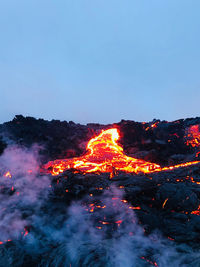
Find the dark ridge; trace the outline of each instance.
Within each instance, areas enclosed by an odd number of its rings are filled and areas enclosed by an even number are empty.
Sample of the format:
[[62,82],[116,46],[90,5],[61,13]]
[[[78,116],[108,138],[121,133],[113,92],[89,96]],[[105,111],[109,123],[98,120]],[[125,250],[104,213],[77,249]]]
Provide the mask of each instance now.
[[121,137],[119,141],[122,145],[126,154],[160,164],[164,166],[172,164],[177,164],[189,158],[194,158],[195,149],[186,145],[185,132],[191,125],[200,124],[200,118],[193,118],[177,120],[172,122],[154,120],[151,122],[144,123],[127,120],[120,121],[122,122],[105,125],[90,123],[86,125],[77,124],[71,121],[65,121],[53,120],[49,121],[42,119],[36,119],[32,117],[25,117],[21,115],[16,115],[12,121],[4,123],[0,125],[0,153],[2,153],[6,146],[10,143],[15,143],[27,147],[37,144],[40,146],[40,151],[42,162],[62,158],[68,158],[81,155],[85,153],[86,145],[89,140],[96,134],[98,134],[100,130],[115,127],[119,128]]

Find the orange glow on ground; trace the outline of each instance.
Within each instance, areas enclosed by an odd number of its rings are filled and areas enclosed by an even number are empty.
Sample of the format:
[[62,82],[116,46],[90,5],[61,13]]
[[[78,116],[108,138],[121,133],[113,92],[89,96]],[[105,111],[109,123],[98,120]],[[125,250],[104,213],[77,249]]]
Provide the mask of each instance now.
[[187,140],[186,144],[189,146],[189,145],[193,147],[200,147],[200,134],[199,125],[192,125],[187,132],[186,136]]
[[12,176],[10,172],[8,170],[4,175],[4,177],[9,178],[13,177]]
[[160,165],[143,160],[130,157],[124,154],[123,149],[117,142],[119,138],[119,131],[115,128],[111,128],[113,129],[104,130],[97,136],[93,138],[88,142],[87,149],[87,153],[81,157],[77,157],[69,159],[61,159],[49,162],[42,167],[47,173],[51,173],[53,175],[57,175],[63,172],[68,169],[75,169],[85,172],[83,173],[96,172],[110,172],[112,175],[115,170],[133,173],[146,173],[162,171],[175,169],[180,167],[184,167],[196,164],[200,162],[200,161],[188,162],[180,164],[173,166],[161,168]]

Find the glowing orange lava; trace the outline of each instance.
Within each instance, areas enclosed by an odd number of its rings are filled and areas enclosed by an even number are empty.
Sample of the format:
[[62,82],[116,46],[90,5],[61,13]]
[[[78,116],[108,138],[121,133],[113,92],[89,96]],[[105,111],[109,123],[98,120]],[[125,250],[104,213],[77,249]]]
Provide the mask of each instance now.
[[181,167],[192,165],[199,163],[199,161],[189,162],[173,166],[161,168],[160,165],[131,157],[124,154],[123,149],[116,141],[119,139],[119,134],[117,128],[111,128],[113,129],[104,130],[97,136],[93,138],[88,142],[87,149],[88,152],[83,156],[69,159],[62,159],[49,162],[43,166],[44,170],[49,173],[53,175],[57,175],[65,171],[65,170],[73,168],[85,172],[109,172],[112,174],[116,170],[138,173],[141,172],[145,173],[154,172],[165,170],[170,170]]
[[8,170],[4,175],[4,177],[9,178],[13,177],[12,176],[10,172]]
[[186,144],[191,146],[194,147],[200,147],[200,134],[199,125],[192,125],[188,130],[186,136],[187,140]]

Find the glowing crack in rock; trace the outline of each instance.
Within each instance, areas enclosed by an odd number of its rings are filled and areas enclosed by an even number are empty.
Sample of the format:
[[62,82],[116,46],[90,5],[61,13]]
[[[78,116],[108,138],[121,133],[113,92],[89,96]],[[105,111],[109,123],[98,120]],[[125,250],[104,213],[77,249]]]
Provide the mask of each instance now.
[[78,157],[66,159],[60,159],[53,161],[51,161],[44,165],[43,168],[47,173],[51,173],[53,175],[57,175],[63,172],[68,169],[76,169],[82,171],[86,173],[91,172],[108,172],[112,173],[116,170],[125,172],[144,173],[155,172],[165,170],[170,170],[181,167],[192,165],[199,163],[199,161],[189,162],[184,163],[173,166],[161,168],[160,165],[143,160],[130,157],[124,154],[123,149],[117,142],[119,138],[119,133],[116,128],[112,128],[107,130],[103,130],[99,135],[93,138],[88,142],[87,147],[87,151],[85,155]]

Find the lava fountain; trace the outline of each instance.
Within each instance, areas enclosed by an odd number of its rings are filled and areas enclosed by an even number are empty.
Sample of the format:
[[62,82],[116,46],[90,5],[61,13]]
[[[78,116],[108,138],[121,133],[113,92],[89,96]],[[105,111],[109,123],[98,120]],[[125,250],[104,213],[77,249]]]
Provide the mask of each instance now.
[[57,175],[63,172],[68,169],[76,169],[81,171],[85,173],[92,172],[108,172],[113,173],[115,170],[133,173],[147,173],[173,169],[183,167],[200,163],[200,161],[187,162],[173,166],[165,167],[162,169],[160,165],[143,160],[130,157],[124,154],[123,149],[117,142],[120,136],[117,128],[112,128],[107,130],[103,130],[99,135],[93,138],[88,142],[87,147],[87,151],[85,155],[78,157],[66,159],[59,159],[54,161],[50,161],[43,166],[44,171],[53,175]]

